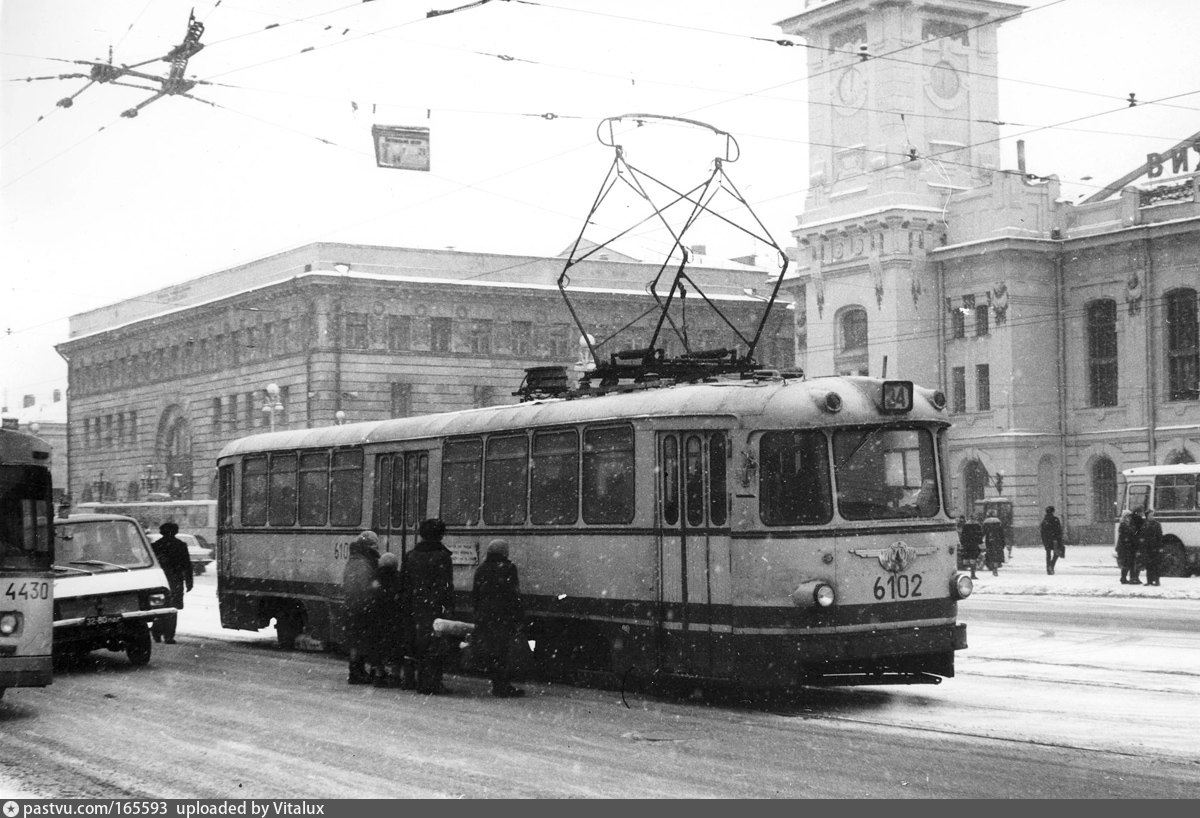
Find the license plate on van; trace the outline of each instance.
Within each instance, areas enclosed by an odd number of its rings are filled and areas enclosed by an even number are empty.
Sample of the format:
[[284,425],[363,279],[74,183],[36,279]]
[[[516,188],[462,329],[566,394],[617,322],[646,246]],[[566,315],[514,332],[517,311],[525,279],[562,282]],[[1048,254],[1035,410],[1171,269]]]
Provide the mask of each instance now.
[[121,614],[108,614],[95,616],[85,617],[82,623],[86,626],[94,626],[119,623],[123,618]]

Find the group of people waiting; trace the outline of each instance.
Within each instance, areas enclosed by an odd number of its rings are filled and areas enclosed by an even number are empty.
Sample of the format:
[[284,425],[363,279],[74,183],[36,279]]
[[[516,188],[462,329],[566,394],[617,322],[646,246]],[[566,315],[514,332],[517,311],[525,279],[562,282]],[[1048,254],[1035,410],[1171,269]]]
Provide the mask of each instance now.
[[1145,567],[1146,585],[1159,587],[1161,565],[1163,553],[1163,537],[1161,524],[1155,519],[1153,510],[1123,510],[1118,526],[1117,551],[1118,564],[1121,570],[1120,584],[1143,584],[1139,578],[1140,572],[1139,565]]
[[[444,694],[443,671],[449,648],[443,638],[433,632],[435,619],[452,619],[454,604],[452,553],[442,543],[446,525],[436,518],[421,523],[417,545],[401,561],[395,553],[378,551],[378,536],[372,531],[363,531],[351,545],[343,577],[349,669],[348,683],[412,689],[425,694]],[[489,544],[485,561],[476,569],[472,594],[475,621],[472,637],[478,666],[490,676],[493,697],[521,697],[525,692],[509,682],[509,652],[524,619],[517,568],[509,559],[509,543],[499,538]]]
[[958,520],[960,563],[963,568],[969,569],[971,578],[977,578],[976,573],[978,560],[983,556],[986,568],[996,575],[1005,561],[1006,548],[1010,559],[1012,544],[1006,544],[1003,522],[994,514],[984,515],[978,513],[969,519],[960,516]]

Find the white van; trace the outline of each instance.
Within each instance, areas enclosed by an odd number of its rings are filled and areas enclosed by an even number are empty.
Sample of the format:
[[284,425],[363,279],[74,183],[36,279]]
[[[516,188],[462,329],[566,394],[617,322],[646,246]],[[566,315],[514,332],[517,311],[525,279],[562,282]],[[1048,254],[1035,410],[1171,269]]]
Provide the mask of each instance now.
[[84,653],[102,648],[125,652],[133,665],[144,665],[149,662],[152,646],[150,626],[153,620],[176,612],[170,601],[167,579],[155,558],[141,526],[133,518],[109,514],[80,514],[54,520],[55,557],[53,653],[57,656]]

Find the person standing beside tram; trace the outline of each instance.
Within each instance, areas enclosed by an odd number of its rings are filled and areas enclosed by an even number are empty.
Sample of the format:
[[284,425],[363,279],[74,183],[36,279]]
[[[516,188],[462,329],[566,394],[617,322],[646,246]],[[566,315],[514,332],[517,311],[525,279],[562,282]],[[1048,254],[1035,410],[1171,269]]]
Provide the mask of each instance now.
[[1134,541],[1134,532],[1132,520],[1133,514],[1130,510],[1126,509],[1121,514],[1118,527],[1116,550],[1118,565],[1121,569],[1120,584],[1129,584],[1131,580],[1136,579],[1136,570],[1134,566],[1136,549]]
[[[193,588],[193,571],[187,545],[177,537],[179,526],[173,522],[165,522],[159,528],[160,538],[150,545],[168,580],[169,591],[172,605],[177,611],[183,609],[185,591],[190,592]],[[156,618],[151,625],[151,629],[154,641],[174,645],[178,618],[177,612],[165,617]]]
[[485,560],[475,571],[472,594],[475,622],[474,638],[482,668],[489,674],[492,696],[510,698],[525,696],[525,691],[510,685],[510,653],[524,618],[517,567],[509,560],[509,546],[507,540],[495,539],[489,543]]
[[374,596],[373,606],[375,647],[371,651],[375,659],[372,675],[374,687],[403,687],[401,668],[404,654],[405,626],[402,588],[397,554],[386,552],[380,556],[372,589]]
[[1147,586],[1159,586],[1161,566],[1163,551],[1161,525],[1155,517],[1155,512],[1151,509],[1147,509],[1145,513],[1145,520],[1134,537],[1137,544],[1137,552],[1141,559],[1145,568]]
[[971,578],[975,580],[978,560],[981,553],[981,547],[984,538],[981,524],[976,518],[966,519],[960,517],[961,525],[959,533],[960,553],[960,564],[962,568],[969,569]]
[[419,693],[436,694],[447,692],[442,684],[443,662],[441,639],[433,634],[433,621],[438,618],[451,618],[454,601],[452,553],[441,543],[446,528],[440,519],[432,518],[420,523],[418,543],[404,560],[401,576],[406,624],[406,641],[407,655],[404,670],[405,687],[414,685]]
[[1005,539],[1002,521],[992,512],[983,521],[982,526],[985,543],[985,563],[988,569],[992,571],[993,575],[998,575],[998,568],[1004,563],[1005,551]]
[[365,530],[350,544],[347,562],[344,569],[342,586],[345,606],[345,641],[349,656],[349,670],[347,682],[351,684],[371,684],[373,675],[367,670],[368,658],[373,658],[372,653],[375,648],[375,627],[373,611],[374,594],[373,587],[380,557],[377,547],[378,537],[373,531]]

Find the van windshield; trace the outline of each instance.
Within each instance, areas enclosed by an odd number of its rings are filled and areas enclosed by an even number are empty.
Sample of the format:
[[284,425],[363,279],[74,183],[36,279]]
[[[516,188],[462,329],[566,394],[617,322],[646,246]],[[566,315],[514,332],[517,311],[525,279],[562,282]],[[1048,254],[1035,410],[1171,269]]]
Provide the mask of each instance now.
[[130,520],[104,520],[73,523],[57,523],[55,527],[56,541],[55,565],[84,569],[91,571],[118,570],[150,567],[153,563],[152,556],[136,523]]

